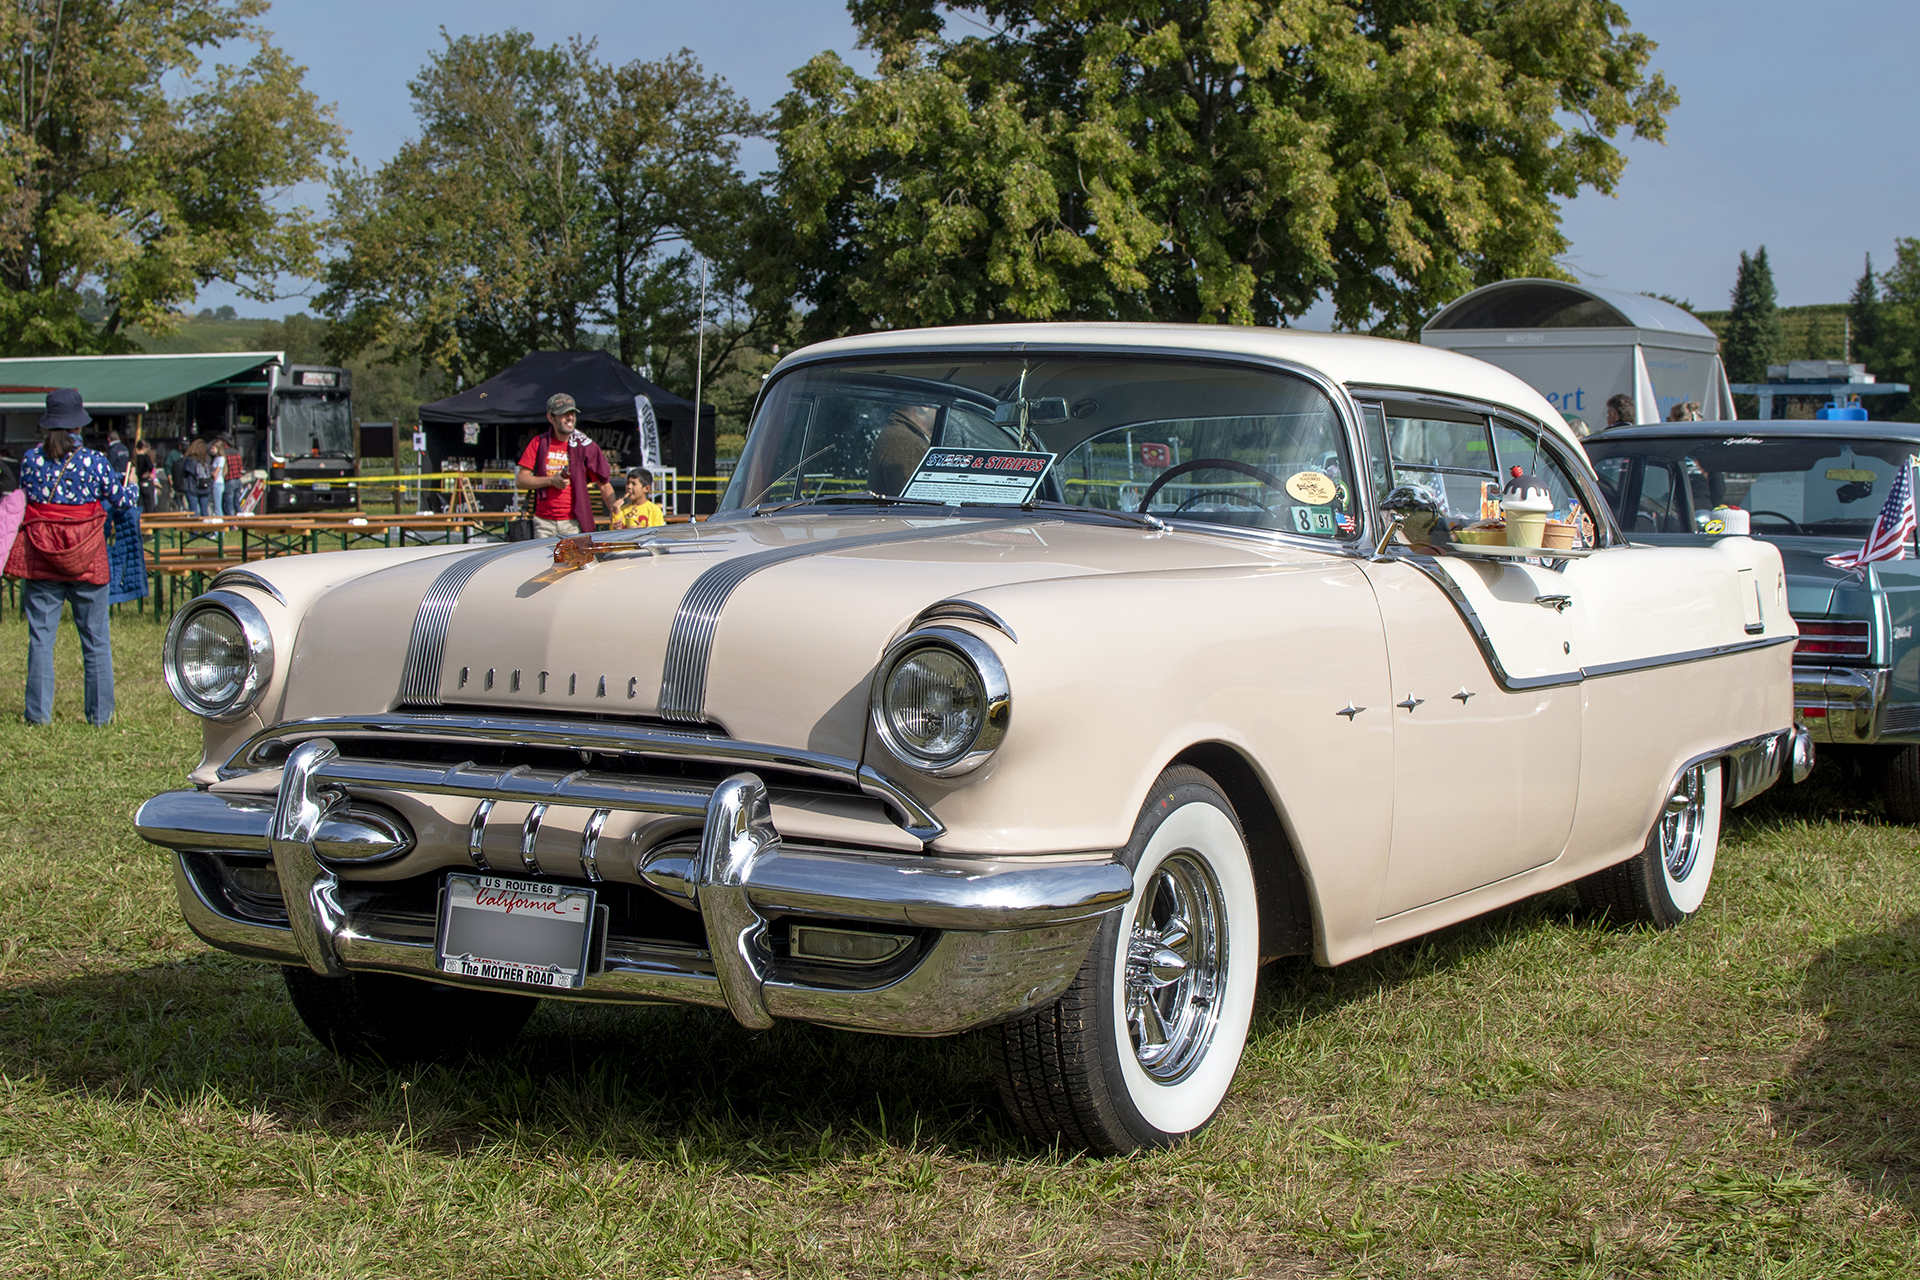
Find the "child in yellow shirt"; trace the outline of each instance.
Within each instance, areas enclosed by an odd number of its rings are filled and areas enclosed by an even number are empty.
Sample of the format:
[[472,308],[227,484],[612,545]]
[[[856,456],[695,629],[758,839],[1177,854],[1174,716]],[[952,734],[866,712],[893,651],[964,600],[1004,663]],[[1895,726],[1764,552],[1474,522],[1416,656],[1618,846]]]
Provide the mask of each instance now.
[[629,472],[623,497],[611,518],[611,527],[617,529],[630,529],[662,526],[666,523],[663,509],[649,497],[653,479],[652,473],[644,468],[638,468]]

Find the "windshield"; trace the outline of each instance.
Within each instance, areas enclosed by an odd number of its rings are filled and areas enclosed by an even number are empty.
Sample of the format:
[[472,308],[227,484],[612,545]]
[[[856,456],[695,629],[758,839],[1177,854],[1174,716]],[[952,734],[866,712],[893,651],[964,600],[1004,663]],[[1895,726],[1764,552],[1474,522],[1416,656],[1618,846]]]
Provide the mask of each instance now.
[[[1281,373],[1196,362],[1104,356],[930,355],[805,367],[778,380],[763,401],[722,506],[732,510],[774,503],[872,499],[870,495],[994,505],[1040,501],[1338,538],[1356,534],[1358,514],[1340,422],[1326,396],[1302,379]],[[1019,484],[964,473],[996,466],[1025,478]]]
[[321,454],[351,455],[353,444],[350,399],[339,395],[321,396],[283,393],[279,397],[279,408],[275,429],[277,444],[276,452],[282,457],[307,456],[317,449]]
[[1707,534],[1714,506],[1727,505],[1747,510],[1754,534],[1824,536],[1857,540],[1865,537],[1886,500],[1889,486],[1915,447],[1909,442],[1837,438],[1728,436],[1607,441],[1597,437],[1586,441],[1603,492],[1625,530],[1632,533]]

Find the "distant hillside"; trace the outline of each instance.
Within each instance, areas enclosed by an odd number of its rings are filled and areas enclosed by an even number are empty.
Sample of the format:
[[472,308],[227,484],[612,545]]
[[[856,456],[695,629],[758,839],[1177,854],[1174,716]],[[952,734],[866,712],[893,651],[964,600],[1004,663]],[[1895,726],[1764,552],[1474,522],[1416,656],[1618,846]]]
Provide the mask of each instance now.
[[[260,350],[284,352],[289,364],[332,364],[324,349],[325,322],[303,313],[276,319],[263,318],[199,316],[187,320],[172,335],[160,336],[134,330],[132,336],[145,352],[153,354]],[[352,371],[355,415],[365,421],[418,422],[418,405],[447,393],[440,377],[432,371],[423,372],[417,359],[394,365],[361,356],[346,360],[345,367]]]
[[263,347],[257,346],[266,325],[277,322],[264,318],[243,318],[229,320],[193,318],[170,335],[158,336],[136,328],[130,335],[144,352],[155,354],[236,351],[263,349],[278,350],[279,346]]
[[[1844,350],[1846,305],[1837,303],[1778,308],[1783,340],[1782,360],[1817,359],[1842,359]],[[1726,311],[1695,311],[1695,315],[1723,339],[1730,313]]]

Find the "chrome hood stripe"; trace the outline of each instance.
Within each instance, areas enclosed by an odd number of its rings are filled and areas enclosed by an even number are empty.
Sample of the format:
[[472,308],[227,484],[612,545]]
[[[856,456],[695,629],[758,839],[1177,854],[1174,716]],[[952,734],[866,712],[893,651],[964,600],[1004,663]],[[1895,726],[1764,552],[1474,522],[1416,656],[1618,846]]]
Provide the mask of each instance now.
[[445,643],[451,620],[461,592],[485,565],[527,547],[525,543],[504,543],[455,558],[435,579],[421,599],[411,633],[397,699],[399,705],[440,706],[438,694]]
[[970,517],[958,526],[935,529],[916,528],[876,534],[837,537],[732,558],[704,572],[685,593],[673,622],[664,659],[658,709],[663,718],[682,723],[698,723],[704,719],[704,694],[713,642],[719,619],[731,594],[749,577],[774,565],[812,556],[896,543],[960,536],[1022,524],[1029,520],[983,520]]

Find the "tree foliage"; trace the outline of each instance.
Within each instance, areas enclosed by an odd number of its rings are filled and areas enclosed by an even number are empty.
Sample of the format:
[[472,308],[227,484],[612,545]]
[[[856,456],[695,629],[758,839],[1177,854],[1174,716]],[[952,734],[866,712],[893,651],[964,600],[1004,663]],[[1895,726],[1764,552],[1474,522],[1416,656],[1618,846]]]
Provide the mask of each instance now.
[[1614,189],[1624,165],[1619,133],[1659,140],[1677,96],[1646,64],[1654,46],[1611,0],[963,0],[853,0],[849,8],[882,65],[871,80],[824,53],[794,74],[794,91],[779,104],[778,203],[760,229],[760,286],[768,297],[798,296],[813,336],[877,327],[1028,318],[1153,319],[1279,324],[1330,295],[1342,326],[1406,329],[1467,288],[1516,275],[1564,275],[1554,259],[1567,248],[1555,199]]
[[1764,244],[1751,256],[1742,250],[1723,343],[1723,360],[1730,383],[1765,383],[1769,364],[1780,362],[1781,329],[1776,307],[1776,290]]
[[[738,254],[727,251],[754,198],[736,167],[738,139],[759,133],[764,123],[720,78],[707,76],[688,51],[654,62],[603,64],[589,39],[541,48],[524,32],[448,39],[411,86],[421,134],[375,173],[340,172],[334,204],[341,253],[329,267],[317,306],[337,321],[329,337],[341,355],[383,347],[403,357],[423,359],[469,381],[489,376],[534,349],[596,345],[606,333],[623,362],[686,373],[684,390],[692,391],[691,355],[698,311],[695,255],[703,253],[719,267],[710,285],[709,323],[740,301]],[[756,335],[750,323],[710,329],[709,371]]]
[[[341,131],[302,83],[302,73],[254,22],[267,0],[15,0],[0,10],[0,272],[0,347],[13,355],[130,350],[129,328],[165,331],[202,285],[225,281],[255,299],[270,299],[279,273],[309,274],[317,268],[317,221],[304,207],[283,208],[278,198],[294,183],[324,177],[324,159],[340,149]],[[246,61],[202,68],[209,51],[234,46],[251,49]]]

